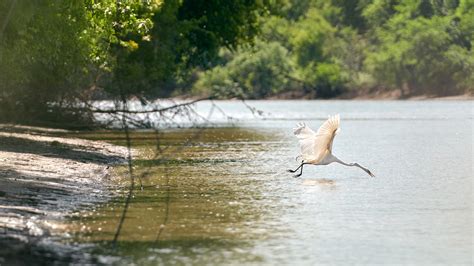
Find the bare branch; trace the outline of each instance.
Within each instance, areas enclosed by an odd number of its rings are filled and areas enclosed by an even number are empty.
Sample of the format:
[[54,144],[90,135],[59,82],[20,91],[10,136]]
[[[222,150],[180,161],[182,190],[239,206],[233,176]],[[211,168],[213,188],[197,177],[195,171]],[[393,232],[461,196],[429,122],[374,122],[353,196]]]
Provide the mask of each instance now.
[[188,102],[177,104],[170,106],[162,108],[157,108],[149,110],[136,110],[118,109],[112,110],[95,109],[90,110],[95,113],[127,113],[131,114],[150,113],[159,113],[168,111],[174,109],[191,105],[200,101],[206,100],[210,100],[213,98],[211,97],[207,97],[205,98],[201,98]]

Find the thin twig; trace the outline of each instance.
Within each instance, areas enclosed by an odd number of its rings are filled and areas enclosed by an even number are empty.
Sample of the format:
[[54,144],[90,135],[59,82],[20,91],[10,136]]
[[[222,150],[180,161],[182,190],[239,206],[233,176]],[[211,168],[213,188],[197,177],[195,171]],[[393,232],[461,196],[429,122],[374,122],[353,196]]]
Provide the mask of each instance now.
[[[129,192],[126,199],[124,208],[120,219],[119,224],[115,233],[113,241],[114,246],[116,246],[117,241],[121,231],[126,215],[134,189],[134,185],[135,181],[134,179],[132,163],[131,146],[128,126],[126,120],[125,114],[123,114],[122,117],[122,122],[126,137],[127,147],[127,153],[128,169],[131,182],[129,190]],[[126,106],[126,102],[124,102],[125,108]]]

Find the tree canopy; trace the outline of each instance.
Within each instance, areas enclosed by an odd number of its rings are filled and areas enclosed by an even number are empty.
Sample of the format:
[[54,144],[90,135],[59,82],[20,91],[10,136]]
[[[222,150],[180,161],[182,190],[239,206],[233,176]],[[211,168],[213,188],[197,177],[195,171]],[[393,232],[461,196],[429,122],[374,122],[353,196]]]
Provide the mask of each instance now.
[[169,96],[187,82],[190,70],[196,67],[208,68],[212,66],[221,47],[232,49],[251,40],[257,31],[257,20],[261,3],[247,0],[227,1],[214,0],[206,1],[186,0],[182,1],[140,0],[119,1],[113,0],[98,1],[92,0],[72,1],[38,0],[31,2],[8,0],[0,2],[0,113],[0,121],[30,122],[45,120],[68,121],[72,119],[87,119],[87,112],[81,112],[76,109],[78,101],[104,97],[139,95],[144,96]]
[[88,108],[78,103],[94,99],[117,97],[127,98],[133,95],[142,98],[165,97],[181,95],[206,95],[216,97],[262,98],[290,91],[298,91],[313,97],[330,98],[345,92],[373,90],[400,90],[403,96],[422,94],[447,95],[474,91],[474,57],[472,49],[474,37],[474,0],[349,0],[237,0],[233,1],[213,0],[140,0],[68,1],[42,0],[28,1],[6,0],[0,2],[0,121],[16,121],[27,123],[44,120],[58,122],[90,119],[90,112],[83,112],[77,107]]
[[[219,88],[217,92],[222,95],[222,80],[234,80],[227,83],[229,91],[241,90],[248,93],[244,97],[258,98],[293,90],[299,90],[317,97],[333,97],[344,92],[374,90],[400,90],[402,97],[420,94],[443,96],[473,91],[474,56],[472,52],[474,15],[473,0],[398,0],[384,1],[372,0],[331,1],[311,0],[298,1],[292,0],[274,1],[268,9],[270,14],[261,18],[261,34],[257,35],[258,43],[272,44],[286,51],[286,56],[282,59],[280,53],[273,53],[273,59],[253,48],[241,49],[232,54],[223,65],[205,72],[194,86],[196,91],[212,93],[213,88]],[[255,65],[254,69],[242,71],[241,66],[233,61],[240,60],[244,53],[256,60],[279,61],[279,64],[266,65],[266,73],[273,76],[277,73],[293,81],[284,80],[265,90],[260,89],[268,85],[254,83],[253,87],[249,87],[247,81],[240,80],[249,72],[259,72],[264,76],[265,71]],[[220,85],[216,87],[212,81],[216,76],[216,72],[220,77]]]

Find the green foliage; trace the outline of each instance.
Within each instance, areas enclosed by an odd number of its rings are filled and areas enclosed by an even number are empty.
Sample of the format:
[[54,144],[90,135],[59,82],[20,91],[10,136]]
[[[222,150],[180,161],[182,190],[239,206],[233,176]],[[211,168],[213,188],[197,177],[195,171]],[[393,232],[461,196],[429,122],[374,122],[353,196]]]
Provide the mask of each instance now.
[[[332,97],[349,90],[367,89],[372,87],[401,90],[403,96],[418,94],[448,95],[473,90],[474,67],[473,63],[474,17],[474,0],[391,0],[387,1],[377,0],[332,1],[312,0],[297,1],[291,0],[278,0],[269,6],[270,15],[262,18],[262,31],[259,39],[265,42],[278,43],[288,51],[287,60],[292,67],[281,72],[289,71],[287,77],[292,81],[289,89],[300,90],[317,97]],[[247,75],[235,67],[230,68],[226,65],[211,73],[220,74],[214,80],[221,83],[221,77]],[[242,48],[234,52],[234,58],[250,56],[256,52],[249,53],[250,48]],[[209,89],[213,86],[209,74],[203,76]],[[252,91],[252,87],[239,85],[245,91]],[[229,82],[228,89],[235,89],[234,84],[242,84]]]
[[106,72],[111,72],[116,65],[116,56],[115,52],[121,47],[128,50],[134,50],[137,48],[136,43],[132,37],[140,37],[145,36],[153,26],[151,18],[154,12],[160,8],[162,1],[148,1],[147,5],[140,1],[126,1],[106,0],[102,1],[84,0],[84,4],[86,11],[84,15],[88,24],[81,37],[89,41],[90,57],[96,65]]
[[346,26],[350,26],[357,30],[364,31],[366,27],[366,22],[362,13],[364,9],[369,2],[370,1],[350,0],[332,0],[332,5],[340,9],[340,13],[339,17],[340,23]]
[[427,12],[422,12],[416,18],[406,19],[417,9],[405,3],[397,8],[409,13],[400,13],[395,15],[387,21],[384,28],[378,30],[376,35],[378,44],[372,52],[368,53],[365,63],[367,70],[375,76],[378,81],[394,88],[405,88],[401,92],[416,93],[433,93],[443,95],[460,92],[466,89],[467,81],[473,69],[472,60],[472,53],[464,35],[469,33],[461,29],[457,23],[458,19],[451,16],[436,16],[426,17]]
[[213,36],[216,43],[215,47],[224,46],[231,48],[241,44],[250,43],[257,31],[257,17],[259,9],[264,6],[257,1],[249,0],[236,0],[232,1],[212,0],[185,0],[179,8],[178,15],[179,21],[184,21],[188,23],[193,23],[194,28],[188,32],[190,42],[198,51],[203,50],[209,50],[205,38],[200,38],[200,34],[205,34],[203,37]]
[[11,14],[11,19],[0,40],[0,101],[0,120],[38,119],[49,115],[51,107],[48,103],[56,100],[58,105],[65,104],[61,101],[65,95],[76,93],[78,89],[83,88],[87,80],[82,78],[88,71],[87,67],[89,63],[87,41],[80,37],[82,31],[86,28],[87,22],[83,19],[84,7],[80,5],[46,1],[37,1],[35,7],[19,0],[15,7],[11,5],[15,2],[3,1],[0,10],[5,10]]
[[278,43],[274,42],[269,43],[257,42],[255,46],[250,49],[243,49],[243,51],[238,51],[235,56],[228,63],[223,66],[217,66],[203,73],[199,80],[196,84],[194,90],[199,93],[210,93],[214,96],[222,98],[234,97],[245,98],[259,98],[269,96],[282,91],[288,87],[290,83],[287,75],[292,72],[292,67],[287,57],[289,52]]
[[77,109],[78,100],[87,100],[99,91],[105,90],[109,96],[120,96],[124,98],[134,95],[166,96],[178,89],[195,67],[209,68],[213,65],[220,47],[235,48],[239,45],[250,41],[257,30],[257,18],[263,4],[251,0],[228,1],[209,1],[111,0],[97,1],[93,0],[69,1],[39,0],[34,2],[7,0],[0,2],[0,85],[0,121],[14,121],[34,123],[45,120],[63,123],[90,119],[90,114]]
[[[207,90],[221,96],[242,94],[238,97],[247,97],[252,98],[267,97],[292,88],[314,93],[319,97],[330,97],[341,93],[344,89],[347,78],[346,72],[335,57],[331,45],[335,43],[340,43],[341,38],[336,36],[337,28],[328,21],[326,17],[331,18],[338,10],[333,8],[320,12],[318,7],[328,6],[323,2],[299,2],[286,2],[285,8],[291,11],[291,6],[296,6],[297,10],[286,16],[274,15],[265,18],[262,28],[262,41],[253,47],[243,47],[233,52],[233,59],[223,66],[218,66],[202,75],[196,86],[201,92]],[[300,5],[309,8],[303,12]]]
[[120,59],[121,64],[116,69],[116,83],[111,84],[112,90],[123,85],[128,92],[145,95],[165,97],[180,89],[185,88],[194,68],[198,67],[204,69],[212,67],[218,58],[219,47],[235,48],[241,44],[251,41],[257,29],[256,19],[261,5],[254,1],[244,0],[235,1],[205,0],[189,0],[187,1],[165,1],[159,11],[155,12],[152,18],[154,26],[149,33],[149,38],[134,38],[138,48],[127,53],[123,53]]
[[315,91],[317,97],[328,98],[340,94],[344,89],[344,83],[346,79],[342,70],[333,54],[335,50],[333,45],[340,40],[336,35],[337,29],[315,8],[310,8],[304,17],[294,24],[289,33],[289,48],[292,52],[295,66],[295,72],[291,75],[302,81],[301,85],[305,91]]
[[397,2],[396,0],[384,1],[386,0],[374,0],[374,1],[365,7],[366,8],[362,11],[362,15],[365,19],[370,28],[370,29],[374,30],[383,25],[396,12],[394,8]]
[[62,1],[43,0],[30,3],[22,1],[2,1],[0,10],[6,12],[2,27],[5,31],[1,34],[0,45],[0,80],[0,121],[19,121],[25,123],[38,123],[45,121],[62,123],[77,120],[89,120],[90,114],[76,111],[74,107],[78,98],[84,98],[93,88],[97,87],[99,77],[105,76],[104,80],[111,80],[113,70],[118,68],[117,56],[125,50],[133,50],[135,44],[128,37],[132,35],[144,35],[152,25],[148,14],[159,5],[154,2],[146,5],[139,1],[76,1],[72,2]]
[[339,94],[344,90],[344,85],[347,79],[342,72],[340,67],[336,64],[326,63],[322,63],[318,64],[311,64],[299,72],[299,75],[306,85],[311,87],[316,93],[316,96],[322,98],[329,98]]
[[296,63],[303,67],[315,62],[323,61],[325,57],[324,49],[327,39],[331,37],[335,30],[323,16],[315,9],[310,9],[304,18],[294,24],[289,34],[290,45],[295,57]]
[[88,100],[99,92],[105,91],[109,97],[115,96],[128,97],[132,95],[158,97],[165,97],[189,92],[227,97],[262,98],[294,89],[318,97],[333,97],[345,91],[376,88],[399,90],[406,96],[417,94],[449,95],[474,90],[474,0],[330,0],[239,0],[233,1],[211,0],[102,0],[61,1],[51,0],[21,1],[5,0],[0,3],[0,121],[15,121],[28,122],[46,120],[59,122],[90,119],[90,112],[77,112],[77,100]]

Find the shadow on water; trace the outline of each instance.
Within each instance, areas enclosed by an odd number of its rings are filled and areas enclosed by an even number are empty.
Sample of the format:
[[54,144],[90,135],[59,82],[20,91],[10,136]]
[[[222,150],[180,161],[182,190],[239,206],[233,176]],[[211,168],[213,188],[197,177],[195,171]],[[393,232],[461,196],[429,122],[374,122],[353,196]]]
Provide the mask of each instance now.
[[300,183],[304,186],[319,186],[323,187],[324,186],[328,187],[332,187],[336,185],[336,181],[331,179],[322,178],[320,179],[305,179]]
[[[125,167],[118,167],[116,185],[112,189],[119,195],[106,203],[77,213],[70,220],[69,230],[74,234],[73,243],[94,243],[93,253],[100,257],[108,263],[117,259],[130,261],[138,264],[169,263],[223,263],[229,260],[248,263],[261,261],[259,257],[252,252],[252,239],[267,237],[268,232],[257,231],[260,218],[269,213],[265,205],[258,205],[258,199],[262,198],[260,190],[261,181],[251,177],[262,151],[261,142],[270,138],[254,131],[236,128],[204,129],[199,135],[195,135],[197,129],[171,131],[160,134],[161,151],[156,153],[156,133],[152,132],[135,132],[131,133],[132,143],[142,154],[139,159],[133,161],[135,175],[142,178],[144,191],[135,188],[115,250],[112,243],[122,212],[129,183]],[[104,132],[96,135],[88,135],[92,139],[99,139],[121,144],[122,140],[113,132]]]

